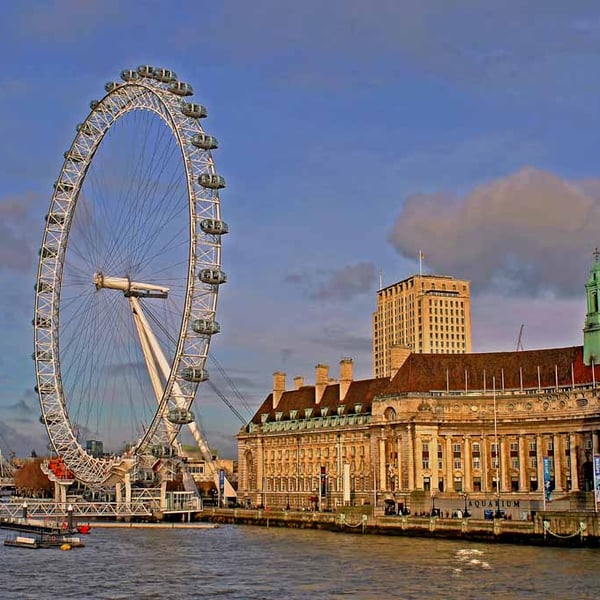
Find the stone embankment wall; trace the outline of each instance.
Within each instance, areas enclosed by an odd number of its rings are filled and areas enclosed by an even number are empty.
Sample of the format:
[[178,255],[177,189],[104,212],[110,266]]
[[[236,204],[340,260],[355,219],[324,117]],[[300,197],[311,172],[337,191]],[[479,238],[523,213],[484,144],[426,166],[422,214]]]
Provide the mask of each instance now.
[[281,527],[330,530],[338,532],[444,538],[486,542],[497,542],[557,546],[600,546],[600,523],[597,513],[589,512],[551,512],[537,513],[532,521],[522,521],[498,519],[484,520],[470,518],[460,519],[448,519],[436,517],[396,516],[373,515],[372,509],[353,507],[332,512],[313,512],[275,511],[267,509],[227,509],[209,508],[198,514],[198,519],[207,522],[252,525],[267,527]]

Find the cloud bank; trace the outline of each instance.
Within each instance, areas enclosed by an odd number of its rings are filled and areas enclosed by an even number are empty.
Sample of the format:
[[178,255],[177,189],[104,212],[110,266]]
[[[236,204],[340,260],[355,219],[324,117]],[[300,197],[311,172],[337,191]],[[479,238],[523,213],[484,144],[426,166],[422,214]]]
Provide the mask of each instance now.
[[358,263],[318,274],[313,272],[305,274],[290,274],[285,278],[284,282],[297,286],[302,287],[306,295],[313,300],[326,300],[349,301],[356,297],[367,293],[372,290],[376,277],[376,270],[374,265],[370,263]]
[[581,296],[594,247],[600,244],[600,181],[571,182],[537,169],[525,168],[512,175],[475,188],[466,196],[459,198],[446,194],[417,194],[407,198],[389,235],[390,242],[402,256],[417,259],[419,250],[424,251],[427,270],[471,280],[474,293],[489,290],[534,297],[544,292],[566,297]]
[[35,255],[31,237],[33,228],[29,211],[33,198],[33,194],[27,194],[21,197],[8,197],[0,200],[0,270],[5,269],[17,271],[27,271],[33,266]]

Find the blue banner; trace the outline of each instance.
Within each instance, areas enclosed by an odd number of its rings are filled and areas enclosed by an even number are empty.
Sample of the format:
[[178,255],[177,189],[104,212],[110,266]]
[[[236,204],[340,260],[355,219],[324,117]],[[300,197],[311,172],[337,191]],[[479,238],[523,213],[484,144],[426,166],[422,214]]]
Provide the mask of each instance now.
[[594,476],[594,480],[595,500],[596,502],[600,501],[600,455],[593,455]]
[[219,493],[222,500],[224,497],[225,477],[225,473],[224,469],[220,469],[219,472]]
[[548,457],[544,457],[543,460],[544,487],[545,501],[551,501],[552,486],[551,481],[551,459]]

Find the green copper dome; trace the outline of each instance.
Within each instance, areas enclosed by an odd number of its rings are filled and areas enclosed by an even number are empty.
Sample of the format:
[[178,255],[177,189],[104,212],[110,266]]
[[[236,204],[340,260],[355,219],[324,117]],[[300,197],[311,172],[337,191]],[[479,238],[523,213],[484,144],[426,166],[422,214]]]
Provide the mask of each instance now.
[[599,259],[600,253],[597,248],[594,252],[595,259],[590,270],[590,276],[586,284],[587,306],[587,311],[584,329],[584,349],[583,356],[585,365],[598,364],[600,361],[600,264]]

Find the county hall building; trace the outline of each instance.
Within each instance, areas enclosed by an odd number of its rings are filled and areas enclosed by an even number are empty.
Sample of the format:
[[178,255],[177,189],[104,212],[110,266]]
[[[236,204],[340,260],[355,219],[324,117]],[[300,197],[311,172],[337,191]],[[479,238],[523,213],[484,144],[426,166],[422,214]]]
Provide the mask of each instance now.
[[600,453],[600,367],[600,264],[597,257],[586,285],[587,301],[583,346],[511,352],[469,353],[458,347],[456,353],[415,352],[408,345],[392,344],[389,354],[389,375],[354,381],[352,359],[342,358],[337,379],[331,379],[328,365],[315,366],[315,384],[308,385],[298,376],[289,390],[284,373],[274,373],[273,389],[248,424],[238,434],[239,498],[250,505],[281,508],[330,510],[349,505],[375,505],[378,509],[409,510],[413,513],[451,513],[468,511],[473,517],[481,517],[492,508],[501,509],[508,518],[525,519],[551,501],[553,510],[594,508],[594,455]]

